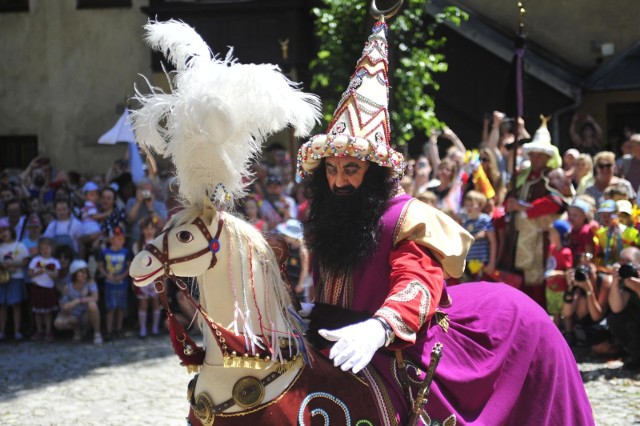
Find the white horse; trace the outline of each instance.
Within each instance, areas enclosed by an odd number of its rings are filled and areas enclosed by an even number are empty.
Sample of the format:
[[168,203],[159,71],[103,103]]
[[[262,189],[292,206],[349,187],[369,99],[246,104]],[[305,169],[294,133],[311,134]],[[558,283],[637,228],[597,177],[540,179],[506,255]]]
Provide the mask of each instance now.
[[[258,424],[310,424],[312,416],[320,416],[324,422],[334,421],[338,424],[386,424],[379,416],[391,418],[391,413],[379,413],[371,408],[376,405],[365,380],[332,366],[320,355],[308,350],[302,336],[301,324],[295,312],[289,308],[291,300],[287,285],[283,279],[275,255],[260,232],[251,225],[228,213],[218,212],[211,206],[203,210],[188,209],[176,215],[157,238],[134,258],[130,270],[135,285],[144,286],[152,282],[160,282],[166,277],[197,277],[202,310],[200,320],[204,338],[205,355],[195,386],[189,391],[192,404],[191,420],[206,424],[246,424],[257,418]],[[240,349],[233,352],[231,341],[234,337],[241,340]],[[184,336],[176,336],[177,343],[184,342]],[[163,290],[163,284],[156,284],[157,289]]]

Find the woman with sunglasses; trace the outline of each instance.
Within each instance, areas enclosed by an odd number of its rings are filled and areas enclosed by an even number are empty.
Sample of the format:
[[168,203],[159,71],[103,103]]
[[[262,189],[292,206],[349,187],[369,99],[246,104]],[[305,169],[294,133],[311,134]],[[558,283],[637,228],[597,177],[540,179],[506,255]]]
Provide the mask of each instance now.
[[595,168],[595,180],[593,184],[585,189],[585,193],[595,199],[598,208],[599,206],[604,192],[607,187],[618,184],[627,187],[629,191],[630,198],[635,200],[636,196],[636,192],[631,185],[629,181],[615,176],[615,153],[608,151],[605,151],[597,153],[594,158]]

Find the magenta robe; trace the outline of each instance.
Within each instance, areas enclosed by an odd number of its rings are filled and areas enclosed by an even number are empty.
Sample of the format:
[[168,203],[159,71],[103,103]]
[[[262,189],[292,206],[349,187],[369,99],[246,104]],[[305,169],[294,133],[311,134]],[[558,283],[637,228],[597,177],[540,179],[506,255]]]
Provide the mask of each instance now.
[[[430,389],[426,410],[431,419],[452,424],[452,415],[458,425],[594,425],[593,414],[574,357],[561,334],[544,310],[522,292],[503,284],[479,282],[465,284],[443,289],[442,300],[447,302],[447,292],[453,302],[447,307],[440,305],[439,310],[447,314],[449,319],[448,333],[435,322],[434,316],[417,334],[416,343],[403,349],[403,357],[425,373],[430,361],[430,353],[436,341],[443,345],[443,354]],[[354,271],[352,287],[353,296],[351,309],[372,315],[384,302],[389,292],[389,256],[392,249],[393,232],[410,197],[403,195],[394,198],[382,218],[382,233],[379,249],[368,262]],[[395,373],[395,359],[391,350],[380,349],[371,363],[376,369],[368,368],[366,373],[372,386],[372,391],[380,403],[381,417],[395,416],[389,423],[405,424],[408,418],[409,407]]]

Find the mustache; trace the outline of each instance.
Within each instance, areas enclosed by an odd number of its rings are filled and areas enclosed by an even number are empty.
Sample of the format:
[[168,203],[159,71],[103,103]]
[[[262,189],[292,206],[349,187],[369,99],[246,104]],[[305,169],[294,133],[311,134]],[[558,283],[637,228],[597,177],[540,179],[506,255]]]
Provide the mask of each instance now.
[[334,185],[332,192],[337,195],[345,195],[352,194],[356,189],[354,186],[350,185],[345,186],[341,187]]

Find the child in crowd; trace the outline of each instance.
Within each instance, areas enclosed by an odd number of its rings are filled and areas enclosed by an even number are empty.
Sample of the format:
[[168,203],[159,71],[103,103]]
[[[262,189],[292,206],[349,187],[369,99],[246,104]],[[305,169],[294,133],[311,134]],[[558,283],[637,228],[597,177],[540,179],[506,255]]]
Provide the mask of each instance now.
[[60,267],[59,261],[52,256],[53,250],[53,241],[48,238],[41,238],[38,244],[38,255],[33,258],[29,264],[29,273],[32,283],[30,287],[30,297],[32,309],[35,315],[36,328],[36,332],[32,337],[32,341],[39,341],[44,340],[51,343],[54,339],[52,328],[53,319],[51,314],[58,309],[58,298],[55,283]]
[[417,196],[417,199],[433,207],[436,207],[437,199],[436,194],[433,192],[429,190],[425,190]]
[[102,249],[101,255],[98,264],[98,270],[105,278],[105,286],[104,290],[106,310],[107,309],[105,330],[107,339],[117,336],[121,336],[124,318],[124,315],[127,309],[129,267],[132,259],[131,253],[128,249],[124,247],[125,237],[122,228],[116,227],[110,233],[109,237],[110,247]]
[[303,232],[301,222],[296,219],[290,219],[285,222],[276,226],[277,233],[283,236],[288,245],[289,255],[286,261],[286,270],[290,280],[295,289],[296,294],[301,302],[310,302],[313,292],[311,291],[312,283],[310,272],[310,260],[308,252],[303,243]]
[[90,276],[88,265],[84,260],[79,259],[73,261],[69,267],[69,271],[71,275],[71,281],[66,283],[62,287],[62,296],[60,302],[60,312],[56,318],[54,324],[55,328],[61,330],[74,330],[73,341],[80,341],[84,333],[84,327],[90,325],[93,331],[93,343],[100,346],[103,342],[100,330],[100,315],[97,303],[99,295],[97,286],[94,280]]
[[462,225],[475,239],[467,255],[467,273],[472,280],[479,279],[484,274],[491,276],[495,273],[497,249],[496,236],[492,221],[490,216],[482,212],[487,202],[487,198],[479,191],[471,190],[464,196],[464,215],[462,219]]
[[24,265],[24,282],[27,287],[31,285],[31,279],[28,273],[29,268],[28,267],[30,260],[36,256],[38,252],[38,243],[42,235],[42,224],[37,214],[31,214],[28,218],[25,226],[26,231],[22,241],[21,241],[28,250],[29,255]]
[[247,221],[251,224],[257,229],[264,234],[268,231],[268,226],[266,220],[262,219],[260,212],[258,202],[255,197],[247,196],[244,201],[244,212],[247,218]]
[[592,206],[585,200],[577,197],[567,209],[568,220],[571,226],[571,230],[566,239],[566,245],[576,257],[587,253],[593,255],[595,251],[595,247],[594,243],[595,233],[591,223],[592,213]]
[[566,237],[571,229],[571,225],[568,221],[562,220],[555,220],[549,231],[549,254],[546,265],[545,274],[545,287],[547,311],[552,317],[556,326],[560,327],[561,315],[564,301],[563,296],[568,287],[566,279],[565,272],[573,266],[573,255],[570,248],[565,246]]
[[595,233],[598,245],[599,259],[599,266],[610,269],[613,264],[619,261],[619,255],[623,248],[631,246],[638,246],[639,240],[639,234],[636,228],[624,226],[618,218],[618,210],[616,202],[610,199],[606,199],[601,204],[597,212],[599,216],[599,222],[601,226]]
[[[161,312],[159,298],[153,283],[143,287],[134,286],[134,291],[138,301],[139,337],[147,337],[147,317],[149,301],[151,301],[152,313],[152,327],[151,332],[154,336],[159,334],[159,325]],[[141,236],[140,241],[135,242],[133,246],[133,254],[136,255],[148,244],[152,242],[159,233],[159,228],[157,220],[153,217],[149,216],[142,219],[140,223]]]
[[631,203],[627,200],[617,200],[616,204],[618,211],[618,218],[620,222],[624,225],[628,227],[635,228],[635,226],[632,215],[633,211],[633,207]]
[[98,222],[99,213],[97,205],[100,194],[98,185],[90,180],[84,185],[83,190],[85,201],[81,211],[82,229],[80,241],[80,257],[83,258],[87,256],[95,242],[99,240],[102,235],[99,220]]
[[23,336],[21,332],[21,303],[24,299],[25,292],[24,285],[24,273],[23,268],[28,257],[28,249],[20,242],[15,241],[15,229],[11,227],[8,217],[1,217],[0,222],[0,333],[0,342],[6,339],[6,330],[8,307],[12,308],[14,331],[14,338],[17,342],[23,340]]
[[42,234],[42,224],[39,218],[36,214],[33,214],[28,217],[26,225],[26,233],[21,242],[23,243],[28,250],[30,258],[34,257],[38,251],[38,243],[40,238]]

